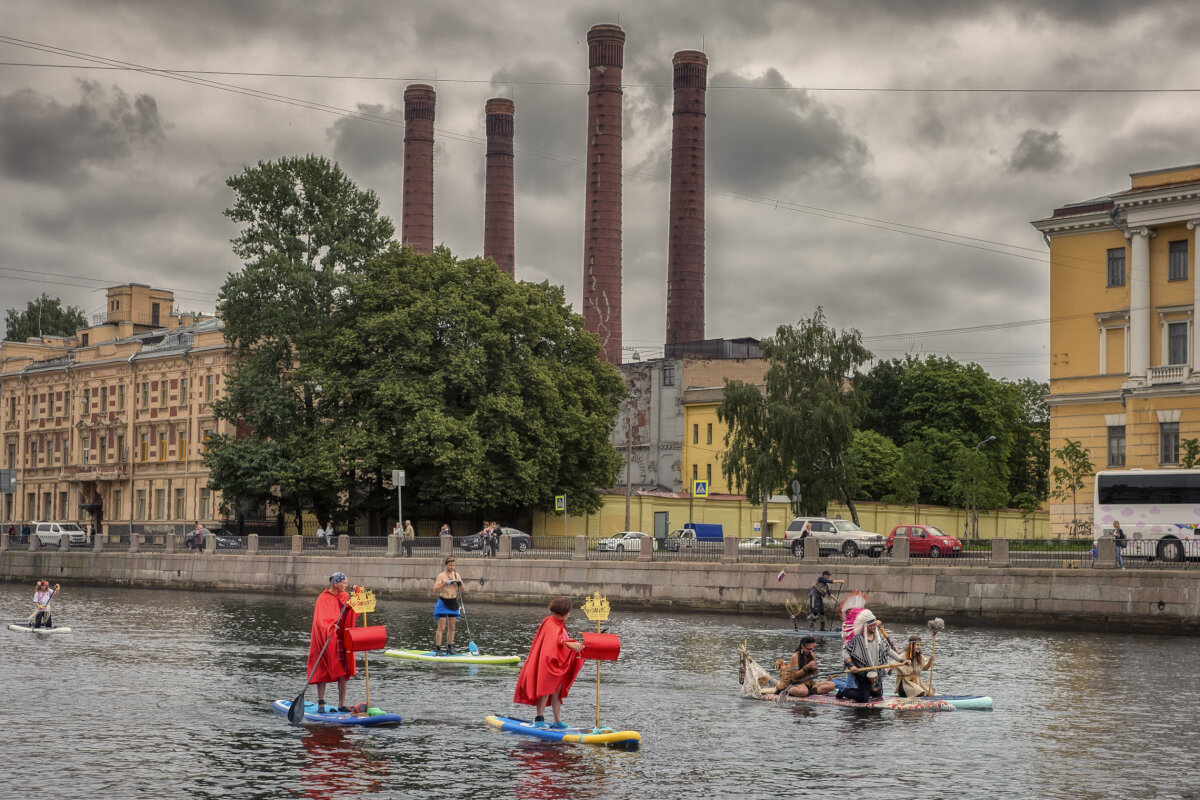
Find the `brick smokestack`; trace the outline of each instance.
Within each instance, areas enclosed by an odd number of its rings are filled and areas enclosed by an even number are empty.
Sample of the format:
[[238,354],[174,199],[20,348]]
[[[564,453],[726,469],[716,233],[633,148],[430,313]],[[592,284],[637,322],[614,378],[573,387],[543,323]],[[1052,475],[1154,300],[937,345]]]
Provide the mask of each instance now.
[[514,218],[514,102],[506,98],[491,98],[486,103],[486,165],[485,188],[484,256],[492,258],[503,272],[513,275],[515,267]]
[[699,342],[705,337],[704,285],[705,271],[705,108],[708,58],[701,51],[678,51],[673,58],[674,76],[674,101],[668,256],[667,343]]
[[404,95],[405,134],[404,141],[404,176],[402,222],[402,241],[411,245],[416,252],[430,254],[433,249],[433,160],[433,131],[436,97],[433,87],[422,84],[412,84],[406,87]]
[[603,359],[615,365],[621,363],[622,335],[622,104],[621,81],[625,32],[617,25],[601,24],[592,27],[588,33],[590,84],[589,92],[585,221],[583,307],[586,328],[598,334],[602,343]]

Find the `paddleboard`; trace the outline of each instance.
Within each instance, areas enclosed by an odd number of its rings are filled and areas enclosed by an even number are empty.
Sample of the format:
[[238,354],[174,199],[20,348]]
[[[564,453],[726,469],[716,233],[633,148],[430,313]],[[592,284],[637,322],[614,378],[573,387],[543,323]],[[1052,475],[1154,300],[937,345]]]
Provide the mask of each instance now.
[[836,706],[867,709],[888,709],[898,711],[952,711],[957,710],[953,704],[945,699],[933,698],[904,698],[889,696],[873,699],[867,702],[858,702],[846,699],[839,699],[834,695],[812,695],[805,697],[798,697],[790,695],[781,695],[767,694],[759,698],[767,701]]
[[622,750],[637,750],[640,745],[640,733],[633,731],[617,731],[607,728],[599,729],[570,727],[562,729],[543,728],[535,727],[532,722],[500,716],[487,716],[486,723],[490,726],[502,731],[524,735],[549,741],[581,744],[600,745]]
[[38,628],[33,628],[29,625],[11,624],[7,627],[12,631],[25,632],[29,632],[42,635],[61,634],[71,633],[70,627]]
[[489,655],[481,652],[473,654],[469,653],[459,653],[452,655],[438,655],[433,651],[421,651],[402,649],[388,649],[383,652],[385,656],[410,660],[431,662],[485,665],[516,665],[521,661],[521,656],[507,656]]
[[[372,714],[360,715],[348,712],[339,712],[328,708],[325,713],[318,712],[318,704],[311,702],[304,702],[305,713],[302,722],[309,724],[378,727],[397,727],[402,721],[401,715],[380,712]],[[273,704],[273,710],[280,715],[287,716],[292,704],[291,700],[276,700]]]
[[[993,710],[993,699],[989,696],[949,695],[937,694],[930,698],[920,698],[939,700],[951,703],[958,710]],[[897,696],[890,693],[886,696],[892,697]]]

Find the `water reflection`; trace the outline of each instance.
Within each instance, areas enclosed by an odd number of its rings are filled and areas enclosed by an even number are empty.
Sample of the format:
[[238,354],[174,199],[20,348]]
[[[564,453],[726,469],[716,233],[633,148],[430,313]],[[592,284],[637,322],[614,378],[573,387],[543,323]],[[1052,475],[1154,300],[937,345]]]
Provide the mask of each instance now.
[[385,780],[390,774],[390,761],[384,754],[372,752],[368,745],[372,740],[369,732],[327,726],[306,728],[301,738],[307,759],[300,771],[300,782],[305,796],[313,798],[326,798],[339,795],[352,796],[363,793],[375,793],[385,787]]

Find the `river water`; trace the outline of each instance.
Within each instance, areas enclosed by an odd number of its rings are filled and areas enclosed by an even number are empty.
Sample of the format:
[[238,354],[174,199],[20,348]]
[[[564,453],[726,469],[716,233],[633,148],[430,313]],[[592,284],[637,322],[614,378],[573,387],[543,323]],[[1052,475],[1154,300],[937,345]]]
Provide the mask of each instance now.
[[[302,688],[314,598],[67,586],[55,600],[55,624],[71,626],[72,634],[40,637],[3,631],[6,679],[0,686],[5,721],[0,748],[0,797],[43,800],[84,797],[123,798],[472,797],[487,798],[876,798],[1199,798],[1200,776],[1194,769],[1200,701],[1200,639],[948,627],[938,638],[936,684],[942,692],[992,695],[994,712],[904,713],[754,702],[738,698],[737,647],[743,640],[764,667],[796,645],[787,615],[744,616],[614,611],[608,627],[622,639],[622,659],[601,669],[601,722],[614,728],[640,730],[643,746],[636,752],[551,744],[491,730],[483,722],[488,713],[529,718],[528,709],[511,704],[516,669],[422,664],[370,656],[371,704],[405,716],[400,728],[375,731],[295,727],[270,710],[273,699],[294,697]],[[545,609],[467,602],[474,639],[487,652],[524,654]],[[432,603],[381,600],[368,622],[388,626],[389,647],[432,647]],[[567,723],[591,725],[595,714],[595,662],[586,666],[564,708]],[[17,622],[29,613],[32,587],[0,584],[0,619]],[[816,654],[826,666],[838,663],[837,644],[823,640]],[[361,660],[359,678],[350,685],[351,702],[364,700]],[[594,629],[578,609],[571,617],[571,630]],[[894,640],[922,631],[899,623],[891,631]]]

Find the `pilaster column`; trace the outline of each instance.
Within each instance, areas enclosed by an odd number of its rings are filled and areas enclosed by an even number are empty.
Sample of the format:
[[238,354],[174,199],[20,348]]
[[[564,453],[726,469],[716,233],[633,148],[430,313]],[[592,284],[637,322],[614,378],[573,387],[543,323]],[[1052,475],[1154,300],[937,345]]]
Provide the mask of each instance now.
[[1189,244],[1190,252],[1190,277],[1193,283],[1192,341],[1188,360],[1193,374],[1200,370],[1200,230],[1200,219],[1192,219],[1187,222],[1187,228],[1193,232],[1193,237]]
[[1132,228],[1129,233],[1131,250],[1131,268],[1128,278],[1130,302],[1130,379],[1146,379],[1149,365],[1150,318],[1149,267],[1149,239],[1155,234],[1148,228]]

